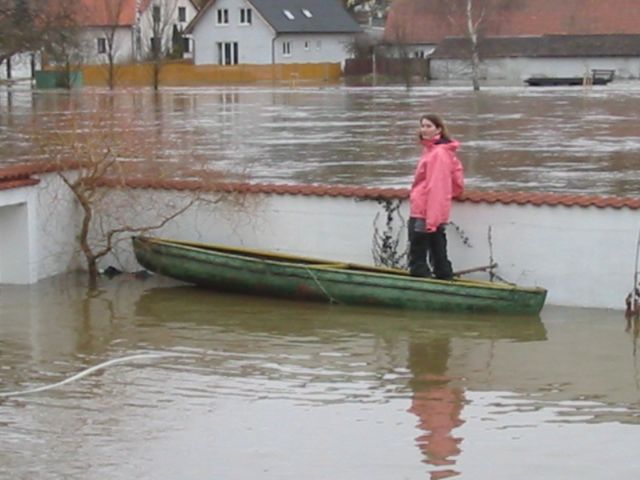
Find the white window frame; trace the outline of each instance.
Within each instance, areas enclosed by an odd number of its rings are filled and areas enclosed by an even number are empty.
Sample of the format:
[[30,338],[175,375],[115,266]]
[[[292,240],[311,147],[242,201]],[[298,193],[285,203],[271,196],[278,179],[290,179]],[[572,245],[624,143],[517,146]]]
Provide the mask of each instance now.
[[216,10],[216,25],[223,26],[225,25],[229,25],[229,10],[226,8],[220,8]]
[[304,43],[304,48],[307,52],[310,48],[310,42],[307,40],[305,40]]
[[295,17],[291,11],[287,9],[283,9],[283,13],[287,19],[292,20],[296,19],[295,18]]
[[252,9],[250,8],[240,8],[240,16],[239,25],[251,25],[252,23]]
[[181,22],[186,22],[187,20],[187,11],[186,7],[184,7],[180,6],[179,8],[178,6],[178,21]]
[[307,9],[305,8],[301,8],[302,12],[305,17],[310,18],[313,16],[311,12]]
[[216,42],[216,44],[218,55],[218,65],[226,66],[231,65],[237,65],[239,62],[239,47],[238,42]]
[[289,57],[292,55],[291,50],[291,42],[289,41],[283,41],[282,44],[282,53],[283,57]]

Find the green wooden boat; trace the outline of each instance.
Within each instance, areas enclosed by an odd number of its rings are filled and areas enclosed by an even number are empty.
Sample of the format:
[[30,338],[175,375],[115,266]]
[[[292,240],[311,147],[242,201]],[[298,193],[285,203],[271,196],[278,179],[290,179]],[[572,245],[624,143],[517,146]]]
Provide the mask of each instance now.
[[507,284],[470,280],[444,281],[412,277],[406,271],[323,260],[240,248],[148,237],[137,236],[132,239],[134,252],[139,263],[148,270],[193,284],[224,290],[263,295],[347,304],[391,307],[418,310],[512,314],[538,314],[544,305],[547,291],[542,288],[525,288]]

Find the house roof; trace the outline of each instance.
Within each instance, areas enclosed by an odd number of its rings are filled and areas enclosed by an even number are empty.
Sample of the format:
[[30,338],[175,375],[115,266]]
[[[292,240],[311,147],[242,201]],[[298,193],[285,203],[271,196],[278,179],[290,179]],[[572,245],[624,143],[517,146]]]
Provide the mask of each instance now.
[[[361,27],[357,23],[344,8],[339,0],[247,0],[261,17],[278,33],[356,33],[361,31]],[[187,33],[191,33],[206,11],[215,5],[216,0],[209,0],[186,29]]]
[[[250,0],[250,2],[267,22],[279,33],[355,33],[361,31],[360,25],[351,17],[338,0]],[[291,13],[292,19],[286,15],[285,10]],[[304,15],[305,9],[311,16]]]
[[[527,57],[559,57],[640,56],[640,35],[556,35],[505,37],[486,37],[479,39],[480,58]],[[449,37],[440,42],[429,58],[452,59],[469,59],[470,43],[466,37]]]
[[[606,2],[599,0],[520,0],[508,2],[501,0],[487,0],[488,4],[485,22],[483,24],[483,33],[488,36],[518,36],[551,34],[566,35],[634,34],[640,33],[640,11],[637,0],[617,0]],[[389,11],[385,31],[385,41],[415,44],[434,44],[450,36],[461,36],[465,34],[464,14],[459,11],[453,12],[447,5],[460,4],[460,1],[448,0],[394,0]]]
[[152,0],[79,0],[78,22],[80,26],[88,27],[93,26],[131,26],[135,24],[136,18],[136,4],[139,3],[140,12],[145,12]]

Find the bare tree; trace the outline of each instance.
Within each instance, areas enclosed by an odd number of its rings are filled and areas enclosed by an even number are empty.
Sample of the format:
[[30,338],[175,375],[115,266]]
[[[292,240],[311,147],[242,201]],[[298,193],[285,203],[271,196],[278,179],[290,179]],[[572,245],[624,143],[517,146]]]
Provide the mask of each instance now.
[[406,25],[399,23],[394,23],[392,30],[392,42],[391,47],[395,53],[394,57],[398,60],[395,63],[399,69],[399,72],[407,90],[411,89],[413,80],[413,66]]
[[121,29],[120,22],[122,17],[125,12],[126,0],[102,0],[106,19],[106,25],[102,28],[104,36],[104,45],[107,64],[107,83],[110,90],[113,90],[116,82],[116,59],[119,47],[118,42],[118,33]]
[[[79,249],[85,260],[91,289],[97,285],[99,260],[114,250],[116,243],[129,233],[143,233],[160,228],[201,201],[218,202],[222,197],[210,198],[211,185],[223,180],[222,174],[203,168],[202,160],[188,154],[183,158],[162,159],[162,155],[168,148],[152,130],[147,131],[111,110],[106,112],[95,109],[72,112],[65,121],[54,130],[33,126],[29,134],[43,156],[56,165],[57,174],[71,192],[81,211],[80,223],[77,235]],[[153,204],[152,215],[148,215],[150,207],[139,197],[140,191],[131,186],[152,179],[155,184],[187,177],[191,180],[190,188],[183,190],[161,205]]]
[[469,46],[469,57],[471,68],[472,83],[474,91],[480,91],[480,66],[481,62],[480,47],[481,41],[486,32],[488,23],[501,13],[520,7],[521,0],[435,0],[434,5],[438,12],[444,13],[454,29],[463,31]]
[[175,27],[176,12],[178,7],[177,0],[157,0],[150,5],[151,12],[146,17],[146,22],[149,23],[151,35],[148,46],[148,58],[152,63],[152,83],[154,90],[158,90],[160,81],[160,73],[165,61],[172,51],[173,47],[173,30]]
[[[55,44],[63,42],[66,48],[70,43],[71,32],[76,23],[77,13],[77,7],[74,0],[43,0],[38,2],[26,0],[0,0],[0,65],[16,54],[39,51],[46,47],[51,49]],[[67,33],[62,35],[62,31]]]

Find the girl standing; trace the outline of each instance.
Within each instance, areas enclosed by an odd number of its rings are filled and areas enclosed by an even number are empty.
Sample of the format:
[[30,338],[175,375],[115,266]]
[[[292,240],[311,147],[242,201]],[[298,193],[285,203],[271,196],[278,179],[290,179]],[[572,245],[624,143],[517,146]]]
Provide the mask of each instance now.
[[[410,246],[409,255],[409,267],[411,276],[429,277],[434,276],[439,279],[450,280],[453,276],[452,267],[447,255],[447,247],[445,227],[449,220],[452,198],[460,196],[464,188],[463,167],[456,154],[460,144],[451,138],[444,122],[438,115],[428,114],[420,118],[419,140],[423,147],[422,155],[417,166],[410,194],[410,217],[408,225]],[[429,262],[433,268],[432,274]]]

